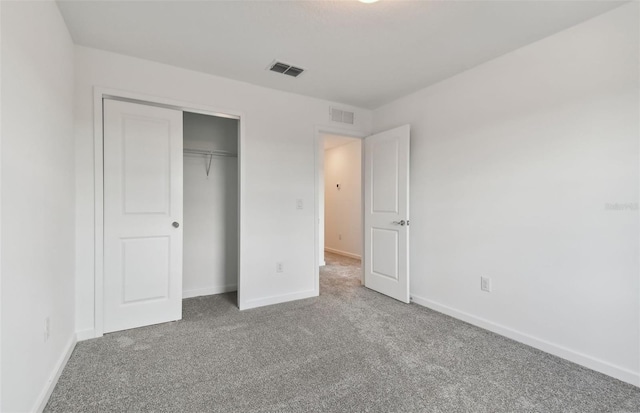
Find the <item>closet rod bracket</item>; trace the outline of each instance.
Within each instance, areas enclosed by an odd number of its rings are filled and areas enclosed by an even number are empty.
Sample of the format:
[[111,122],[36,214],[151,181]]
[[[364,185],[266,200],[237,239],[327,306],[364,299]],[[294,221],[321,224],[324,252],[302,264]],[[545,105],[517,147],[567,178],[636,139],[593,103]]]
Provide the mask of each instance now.
[[208,177],[209,175],[212,162],[213,157],[213,153],[210,153],[209,156],[209,160],[208,164],[206,168],[206,176]]

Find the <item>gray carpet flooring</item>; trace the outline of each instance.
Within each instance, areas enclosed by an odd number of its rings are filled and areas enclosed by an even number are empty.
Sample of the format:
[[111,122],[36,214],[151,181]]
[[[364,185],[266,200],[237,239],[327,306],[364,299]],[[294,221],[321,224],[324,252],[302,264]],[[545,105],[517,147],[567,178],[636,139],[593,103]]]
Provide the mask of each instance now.
[[106,411],[129,412],[573,412],[640,412],[640,389],[422,307],[403,304],[360,286],[358,261],[329,255],[328,264],[321,272],[321,297],[239,312],[232,293],[184,300],[183,321],[108,334],[101,338],[82,342],[77,345],[45,409],[49,412],[83,412]]

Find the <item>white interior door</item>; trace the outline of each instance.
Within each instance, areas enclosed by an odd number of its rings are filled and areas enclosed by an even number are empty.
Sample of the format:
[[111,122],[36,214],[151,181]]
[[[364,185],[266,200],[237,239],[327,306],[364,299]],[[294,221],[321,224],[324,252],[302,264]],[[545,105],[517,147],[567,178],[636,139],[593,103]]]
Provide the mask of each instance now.
[[109,332],[182,319],[182,245],[183,137],[183,115],[181,111],[113,100],[104,99],[104,331]]
[[365,166],[364,171],[364,252],[365,286],[379,292],[406,303],[409,303],[409,175],[410,125],[406,125],[365,138],[364,143]]

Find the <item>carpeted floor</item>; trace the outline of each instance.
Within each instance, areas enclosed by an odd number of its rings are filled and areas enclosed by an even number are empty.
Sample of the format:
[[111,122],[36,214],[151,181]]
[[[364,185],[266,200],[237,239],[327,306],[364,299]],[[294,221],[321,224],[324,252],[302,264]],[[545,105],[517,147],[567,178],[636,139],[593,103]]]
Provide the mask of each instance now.
[[114,333],[78,344],[45,410],[50,412],[139,411],[176,412],[569,412],[640,412],[640,389],[422,307],[403,304],[360,286],[358,261],[329,254],[328,265],[321,271],[321,297],[239,312],[233,293],[185,300],[182,321]]

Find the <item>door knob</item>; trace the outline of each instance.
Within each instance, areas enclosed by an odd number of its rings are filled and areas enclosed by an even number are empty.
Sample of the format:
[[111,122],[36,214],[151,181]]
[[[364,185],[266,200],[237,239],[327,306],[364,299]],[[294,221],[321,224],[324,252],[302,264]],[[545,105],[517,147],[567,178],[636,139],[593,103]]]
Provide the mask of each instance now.
[[174,228],[178,228],[180,224],[177,222],[173,222],[172,225]]
[[392,223],[396,225],[399,225],[404,226],[406,224],[405,220],[400,220],[402,221],[393,221]]

